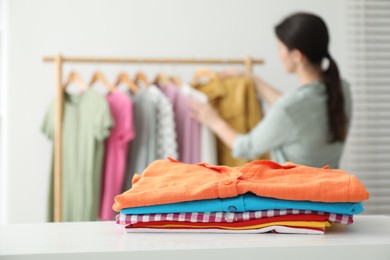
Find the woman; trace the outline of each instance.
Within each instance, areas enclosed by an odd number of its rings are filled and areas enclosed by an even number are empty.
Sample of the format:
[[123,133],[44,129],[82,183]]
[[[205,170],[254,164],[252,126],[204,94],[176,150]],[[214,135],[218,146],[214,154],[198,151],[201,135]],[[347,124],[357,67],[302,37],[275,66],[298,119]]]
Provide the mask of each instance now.
[[349,121],[351,113],[351,99],[347,84],[341,80],[337,65],[328,50],[329,37],[326,25],[322,19],[316,15],[305,13],[297,13],[286,18],[274,29],[278,40],[279,56],[287,72],[297,74],[301,86],[293,91],[284,95],[260,78],[254,75],[248,75],[253,78],[257,91],[271,107],[264,119],[250,132],[246,134],[239,134],[226,124],[210,105],[193,104],[194,118],[200,122],[207,125],[219,138],[231,148],[234,156],[248,159],[252,159],[270,150],[273,161],[284,163],[288,161],[309,166],[320,167],[327,165],[332,168],[338,167],[344,144],[347,136]]

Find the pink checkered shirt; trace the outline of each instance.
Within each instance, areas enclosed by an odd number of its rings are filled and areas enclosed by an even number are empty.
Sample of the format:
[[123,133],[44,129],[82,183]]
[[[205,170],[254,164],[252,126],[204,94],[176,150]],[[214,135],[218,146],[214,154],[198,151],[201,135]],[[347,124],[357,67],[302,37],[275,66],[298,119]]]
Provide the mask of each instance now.
[[254,211],[237,213],[229,212],[202,212],[180,213],[143,214],[131,214],[133,215],[119,214],[116,217],[116,223],[122,225],[127,225],[142,222],[168,221],[189,222],[234,222],[245,221],[255,219],[293,214],[311,214],[324,215],[328,217],[328,221],[335,223],[348,224],[353,224],[353,215],[346,215],[330,213],[318,211],[289,209],[283,210],[274,209],[276,210],[272,210]]

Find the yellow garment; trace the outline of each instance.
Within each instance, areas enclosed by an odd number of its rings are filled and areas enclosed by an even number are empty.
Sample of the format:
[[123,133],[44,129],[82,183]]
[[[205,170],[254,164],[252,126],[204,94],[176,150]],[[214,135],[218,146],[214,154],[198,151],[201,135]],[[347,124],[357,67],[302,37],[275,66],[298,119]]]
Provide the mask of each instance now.
[[239,227],[230,227],[222,225],[216,224],[217,225],[203,226],[196,225],[180,224],[181,223],[175,224],[165,224],[161,225],[155,224],[150,224],[142,223],[148,228],[189,228],[206,229],[215,228],[231,230],[240,230],[257,229],[272,226],[288,226],[295,227],[316,228],[325,229],[326,227],[330,227],[330,223],[327,221],[280,221],[278,222],[273,222]]
[[[233,78],[219,79],[214,79],[203,85],[193,86],[198,90],[204,93],[208,96],[209,102],[219,113],[224,120],[228,123],[228,125],[238,132],[242,134],[246,133],[256,126],[263,116],[263,111],[257,98],[254,86],[252,80],[246,77],[231,77]],[[241,166],[248,162],[247,160],[232,157],[232,150],[224,144],[220,139],[217,140],[218,162],[219,165],[235,166]],[[269,154],[264,154],[263,156],[257,159],[269,159]]]

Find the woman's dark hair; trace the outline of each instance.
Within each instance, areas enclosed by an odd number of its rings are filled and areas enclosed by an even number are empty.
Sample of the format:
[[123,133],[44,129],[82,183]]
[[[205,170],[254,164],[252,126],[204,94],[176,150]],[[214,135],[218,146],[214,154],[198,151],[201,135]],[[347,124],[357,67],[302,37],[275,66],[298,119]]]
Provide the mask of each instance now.
[[344,108],[344,99],[341,85],[341,81],[339,71],[335,61],[331,56],[328,51],[329,36],[326,24],[321,18],[315,15],[307,13],[296,13],[286,18],[279,24],[275,28],[276,35],[283,44],[290,50],[296,49],[302,52],[311,63],[319,66],[326,57],[329,61],[329,67],[323,73],[323,80],[326,86],[327,94],[327,111],[330,136],[330,142],[345,141],[347,133],[347,117]]

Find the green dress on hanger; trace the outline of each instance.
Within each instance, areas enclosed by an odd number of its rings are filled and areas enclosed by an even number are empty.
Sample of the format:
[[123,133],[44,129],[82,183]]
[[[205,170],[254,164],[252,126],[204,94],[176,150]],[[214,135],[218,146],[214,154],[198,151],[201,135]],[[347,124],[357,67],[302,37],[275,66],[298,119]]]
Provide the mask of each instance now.
[[[63,125],[63,133],[62,140],[63,144],[62,189],[62,221],[92,221],[97,220],[100,196],[102,167],[104,148],[104,140],[110,134],[110,129],[113,125],[113,120],[107,103],[105,97],[90,89],[82,94],[77,96],[65,94]],[[54,137],[55,113],[55,102],[53,101],[46,114],[42,127],[42,131],[52,140]],[[49,221],[53,221],[53,160],[52,163],[48,213]]]

